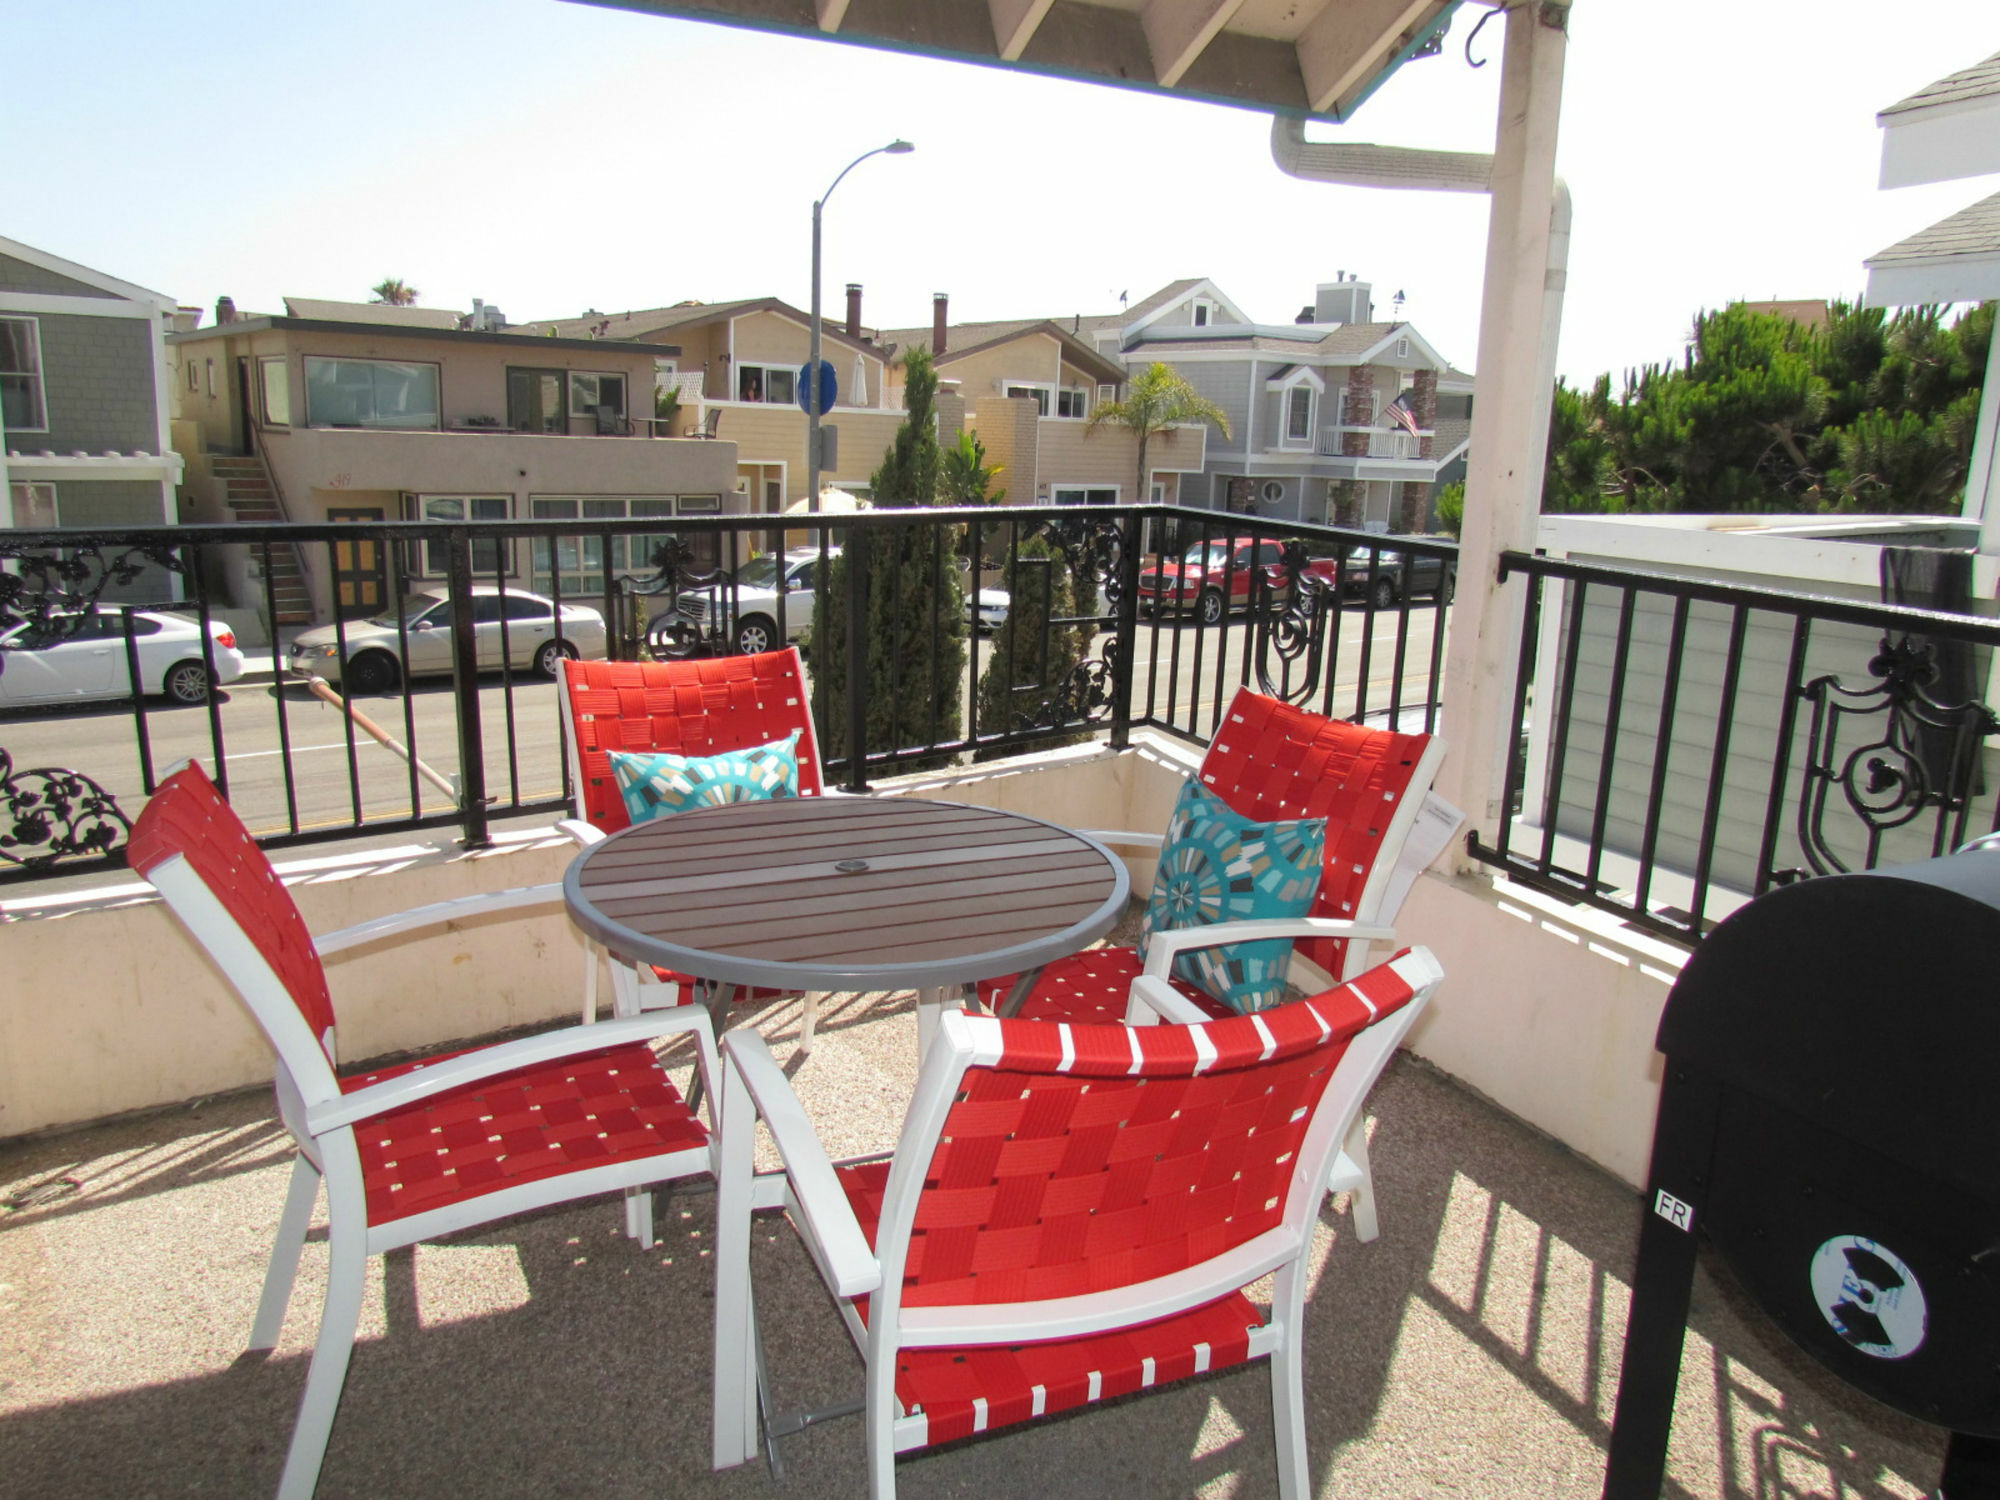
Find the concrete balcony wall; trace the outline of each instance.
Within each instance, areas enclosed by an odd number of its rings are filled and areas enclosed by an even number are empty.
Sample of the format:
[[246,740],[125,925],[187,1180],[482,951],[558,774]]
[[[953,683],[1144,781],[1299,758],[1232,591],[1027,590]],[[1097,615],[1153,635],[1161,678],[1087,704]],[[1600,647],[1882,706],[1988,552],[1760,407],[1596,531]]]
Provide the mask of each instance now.
[[[1634,1185],[1643,1180],[1659,1080],[1652,1036],[1681,955],[1595,918],[1480,879],[1451,882],[1433,874],[1419,879],[1398,921],[1402,940],[1432,946],[1449,981],[1411,1041],[1415,1052]],[[0,1137],[25,1134],[268,1082],[271,1059],[234,997],[147,888],[0,904],[9,983],[0,1010]],[[345,1060],[352,1062],[578,1016],[584,970],[583,946],[558,905],[497,916],[337,958],[330,965]],[[923,796],[1004,808],[1078,828],[1159,831],[1199,752],[1178,741],[1141,734],[1124,753],[1089,745],[955,772],[882,782],[877,794]],[[544,828],[508,835],[498,847],[470,855],[444,840],[281,865],[313,931],[324,932],[433,900],[559,880],[573,849]],[[1151,887],[1152,859],[1128,854],[1136,891]]]

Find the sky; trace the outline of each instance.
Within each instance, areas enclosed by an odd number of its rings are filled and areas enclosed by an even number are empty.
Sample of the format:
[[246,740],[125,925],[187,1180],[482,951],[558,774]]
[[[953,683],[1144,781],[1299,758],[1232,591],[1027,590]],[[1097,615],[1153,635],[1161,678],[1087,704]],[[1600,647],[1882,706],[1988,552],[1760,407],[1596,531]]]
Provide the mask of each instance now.
[[[516,321],[766,295],[809,305],[811,205],[851,158],[900,136],[918,149],[865,162],[843,181],[824,209],[823,300],[829,318],[844,314],[844,285],[861,282],[868,327],[928,327],[933,293],[947,292],[954,322],[1113,312],[1176,278],[1206,276],[1255,321],[1286,323],[1341,271],[1373,283],[1378,318],[1405,292],[1402,316],[1461,369],[1475,364],[1487,205],[1482,196],[1377,191],[1295,181],[1271,164],[1268,117],[1231,108],[551,0],[83,1],[69,6],[0,0],[9,85],[0,92],[0,139],[10,143],[0,234],[209,310],[226,293],[244,310],[279,311],[284,295],[360,300],[386,276],[414,285],[424,305],[466,309],[479,296]],[[1993,180],[1879,191],[1879,109],[2000,49],[1995,0],[1926,0],[1903,11],[1854,0],[1575,0],[1557,162],[1574,195],[1574,229],[1559,368],[1572,382],[1680,356],[1696,311],[1743,299],[1859,297],[1867,256],[1995,190]],[[1479,6],[1466,7],[1437,57],[1408,64],[1344,126],[1312,125],[1311,137],[1484,152],[1493,146],[1503,26],[1496,20],[1465,50]]]

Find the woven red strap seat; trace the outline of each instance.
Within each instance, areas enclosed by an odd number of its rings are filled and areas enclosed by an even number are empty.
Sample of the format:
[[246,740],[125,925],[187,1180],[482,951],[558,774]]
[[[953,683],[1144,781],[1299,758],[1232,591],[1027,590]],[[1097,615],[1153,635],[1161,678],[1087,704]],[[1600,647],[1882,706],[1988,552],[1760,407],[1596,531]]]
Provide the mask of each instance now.
[[[1115,1024],[1125,1021],[1131,984],[1142,972],[1136,949],[1124,947],[1086,949],[1045,966],[1015,1015],[1022,1020],[1067,1021],[1083,1024]],[[1016,974],[981,983],[978,998],[983,1009],[997,1014],[1020,978]],[[1224,1018],[1232,1012],[1177,976],[1169,980],[1175,990],[1214,1019]]]
[[[1249,1360],[1251,1334],[1265,1324],[1263,1311],[1238,1292],[1171,1318],[1073,1339],[1006,1345],[903,1348],[897,1355],[896,1395],[903,1412],[927,1416],[928,1444],[939,1444]],[[841,1184],[869,1242],[874,1243],[890,1163],[874,1162],[840,1168]],[[867,1322],[869,1298],[856,1298],[856,1313]]]
[[[482,1196],[513,1185],[555,1177],[586,1167],[636,1161],[702,1147],[708,1134],[648,1046],[625,1045],[515,1070],[366,1121],[356,1126],[369,1224],[374,1226]],[[345,1094],[437,1064],[455,1052],[340,1079]]]

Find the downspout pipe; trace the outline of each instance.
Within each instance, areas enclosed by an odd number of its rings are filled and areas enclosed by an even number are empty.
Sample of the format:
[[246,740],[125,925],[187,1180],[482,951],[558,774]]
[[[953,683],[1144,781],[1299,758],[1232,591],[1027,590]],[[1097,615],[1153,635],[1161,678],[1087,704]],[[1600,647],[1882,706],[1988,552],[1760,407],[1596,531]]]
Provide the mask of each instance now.
[[[1273,161],[1283,172],[1302,180],[1368,188],[1488,194],[1494,160],[1490,154],[1390,147],[1367,143],[1317,143],[1307,141],[1303,119],[1277,115],[1273,120],[1270,142]],[[1535,471],[1538,475],[1545,468],[1549,419],[1566,282],[1572,214],[1571,194],[1559,175],[1554,180],[1542,326],[1542,363]]]

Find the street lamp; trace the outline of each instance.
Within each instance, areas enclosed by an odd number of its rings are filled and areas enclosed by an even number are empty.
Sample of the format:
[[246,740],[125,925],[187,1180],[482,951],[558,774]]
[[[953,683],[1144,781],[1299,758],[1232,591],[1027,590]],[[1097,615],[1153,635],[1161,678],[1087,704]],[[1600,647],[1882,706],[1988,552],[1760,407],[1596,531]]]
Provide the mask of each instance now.
[[820,511],[820,430],[822,417],[820,376],[821,350],[821,220],[823,206],[841,180],[860,163],[877,154],[907,154],[915,149],[912,143],[899,139],[865,153],[843,168],[812,209],[811,295],[807,409],[809,421],[808,450],[809,511]]

